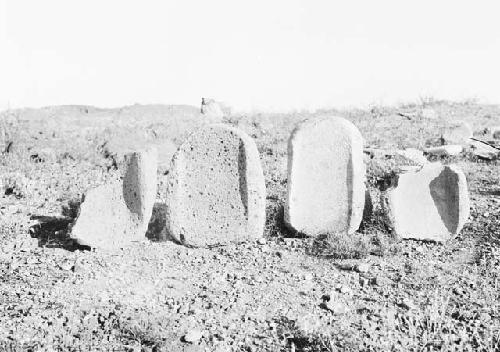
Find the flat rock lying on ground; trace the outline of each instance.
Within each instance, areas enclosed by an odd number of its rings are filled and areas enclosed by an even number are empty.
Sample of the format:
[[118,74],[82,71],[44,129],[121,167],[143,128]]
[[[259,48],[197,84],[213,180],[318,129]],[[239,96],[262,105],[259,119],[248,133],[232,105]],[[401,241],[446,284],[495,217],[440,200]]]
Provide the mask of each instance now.
[[491,160],[497,159],[500,153],[500,150],[491,146],[488,144],[478,141],[471,140],[470,144],[472,151],[473,154],[478,157],[482,159]]
[[290,136],[288,144],[288,185],[287,200],[285,208],[285,223],[294,230],[307,235],[312,236],[328,233],[353,233],[358,229],[362,217],[365,198],[365,188],[364,184],[365,170],[363,159],[363,139],[360,132],[351,122],[339,117],[329,117],[308,120],[299,123]]
[[409,148],[402,150],[397,150],[395,153],[395,158],[398,165],[419,166],[423,166],[429,162],[421,150],[413,148]]
[[383,193],[382,202],[387,219],[397,236],[404,239],[409,238],[424,240],[445,241],[459,233],[469,216],[470,206],[466,179],[464,173],[456,166],[443,166],[437,162],[424,166],[421,171],[405,173],[398,175],[394,187]]
[[220,124],[214,124],[205,126],[188,138],[174,155],[167,183],[166,206],[167,230],[174,239],[189,246],[205,246],[216,245],[232,242],[239,242],[262,237],[265,219],[265,182],[258,151],[254,141],[243,132],[235,128]]
[[144,238],[151,215],[156,193],[157,152],[155,148],[151,148],[145,151],[132,153],[126,156],[126,169],[123,181],[100,186],[87,192],[81,205],[78,216],[72,227],[70,236],[80,244],[96,248],[111,249],[122,247],[135,240],[140,240]]
[[460,154],[463,150],[463,146],[461,145],[442,145],[444,146],[430,147],[425,149],[425,153],[436,156],[455,156]]
[[454,144],[462,145],[467,144],[469,140],[473,135],[473,131],[471,127],[467,122],[463,121],[458,121],[453,125],[444,130],[441,136],[441,141],[443,145]]
[[380,159],[392,159],[398,167],[415,166],[420,167],[430,162],[428,160],[424,155],[424,151],[414,148],[408,148],[399,150],[397,149],[386,149],[368,148],[364,148],[364,154],[371,159],[375,158]]

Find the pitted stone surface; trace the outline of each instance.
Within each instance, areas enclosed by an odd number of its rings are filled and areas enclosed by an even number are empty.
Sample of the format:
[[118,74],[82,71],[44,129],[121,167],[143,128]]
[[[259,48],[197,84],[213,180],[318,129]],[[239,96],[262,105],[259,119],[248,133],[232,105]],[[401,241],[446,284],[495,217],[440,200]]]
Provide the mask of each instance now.
[[166,201],[166,213],[167,230],[174,239],[189,246],[208,246],[234,242],[239,242],[262,237],[265,219],[265,183],[258,151],[254,141],[242,131],[222,124],[211,124],[206,126],[189,137],[181,146],[174,156],[168,177]]
[[390,189],[383,194],[382,202],[385,214],[396,235],[401,238],[410,238],[422,240],[446,241],[460,232],[469,216],[470,206],[466,179],[464,174],[457,166],[443,166],[437,162],[425,166],[419,172],[410,172],[398,175],[394,188]]
[[75,239],[79,244],[97,248],[112,249],[124,246],[134,240],[140,240],[144,238],[151,215],[156,193],[157,152],[154,147],[145,151],[131,153],[126,156],[126,169],[123,181],[101,186],[87,192],[79,210],[79,214],[71,230],[71,238]]
[[312,236],[328,233],[354,233],[359,227],[363,213],[365,197],[365,168],[363,160],[363,139],[359,131],[351,122],[339,117],[324,118],[307,120],[299,124],[291,134],[288,144],[288,185],[287,200],[285,208],[285,222],[291,228],[301,233]]

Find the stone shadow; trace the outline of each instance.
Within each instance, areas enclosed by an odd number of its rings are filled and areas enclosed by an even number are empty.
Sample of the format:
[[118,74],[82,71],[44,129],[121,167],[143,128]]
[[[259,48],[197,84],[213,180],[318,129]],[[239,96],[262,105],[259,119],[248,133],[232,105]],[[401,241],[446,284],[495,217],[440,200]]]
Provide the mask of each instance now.
[[460,207],[459,200],[459,176],[449,168],[445,167],[436,178],[431,181],[429,185],[429,190],[434,203],[443,222],[450,233],[455,233],[459,222],[459,211]]
[[148,225],[148,228],[145,235],[148,240],[155,242],[172,241],[177,243],[173,238],[167,231],[166,226],[166,219],[167,209],[166,204],[159,202],[154,202],[153,208],[152,215]]
[[[39,247],[54,248],[61,248],[69,251],[82,250],[90,250],[90,246],[79,245],[75,240],[70,237],[71,226],[78,215],[80,205],[81,201],[70,201],[67,205],[62,207],[62,215],[50,216],[34,215],[29,219],[38,221],[35,225],[31,226],[29,230],[30,236],[37,239]],[[145,237],[151,241],[156,242],[169,241],[173,241],[172,237],[168,235],[165,227],[166,213],[166,205],[157,201],[154,205],[152,214]]]
[[82,250],[87,250],[91,247],[80,245],[69,236],[70,226],[74,220],[73,218],[64,216],[40,216],[34,215],[29,219],[38,221],[36,222],[38,223],[30,227],[30,237],[38,239],[38,247],[55,248],[61,248],[69,251]]

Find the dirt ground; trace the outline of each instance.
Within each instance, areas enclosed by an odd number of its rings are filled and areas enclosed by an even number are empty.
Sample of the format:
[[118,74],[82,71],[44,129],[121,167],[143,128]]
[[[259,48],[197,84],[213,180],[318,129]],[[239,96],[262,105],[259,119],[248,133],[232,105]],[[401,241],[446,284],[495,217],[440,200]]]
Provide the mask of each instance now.
[[[161,208],[170,158],[184,138],[202,122],[197,108],[186,106],[133,106],[116,109],[71,106],[6,111],[2,113],[2,148],[7,149],[0,157],[0,350],[13,351],[335,351],[500,351],[500,161],[479,159],[469,151],[438,161],[457,164],[466,172],[471,200],[471,217],[459,236],[445,244],[396,240],[382,222],[377,198],[382,177],[391,171],[391,159],[367,159],[367,182],[373,201],[373,213],[354,236],[304,238],[285,229],[282,219],[286,188],[287,138],[296,123],[308,117],[338,114],[352,121],[363,132],[365,147],[388,149],[436,145],[442,130],[460,119],[472,124],[477,139],[492,140],[488,128],[500,125],[500,107],[467,102],[455,103],[429,100],[396,107],[374,106],[368,110],[320,111],[313,113],[230,115],[225,121],[244,130],[256,140],[261,155],[267,186],[267,223],[263,241],[202,249],[189,249],[157,236],[161,225],[160,211],[153,217],[147,239],[120,250],[106,252],[77,246],[68,238],[67,227],[75,215],[79,200],[87,189],[121,177],[123,153],[145,145],[157,145],[160,155],[157,210]],[[432,108],[438,117],[422,116],[422,108]]]

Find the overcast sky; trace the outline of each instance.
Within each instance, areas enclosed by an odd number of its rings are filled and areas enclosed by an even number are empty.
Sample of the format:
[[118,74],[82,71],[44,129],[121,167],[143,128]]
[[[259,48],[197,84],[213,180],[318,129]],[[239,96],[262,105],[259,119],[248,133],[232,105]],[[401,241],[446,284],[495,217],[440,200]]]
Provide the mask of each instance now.
[[215,98],[241,109],[291,109],[352,106],[417,100],[425,96],[454,99],[475,98],[500,104],[500,6],[498,1],[426,0],[303,0],[209,0],[143,0],[139,1],[105,0],[0,0],[0,108],[68,104],[84,104],[109,107],[138,103],[199,104],[202,96]]

